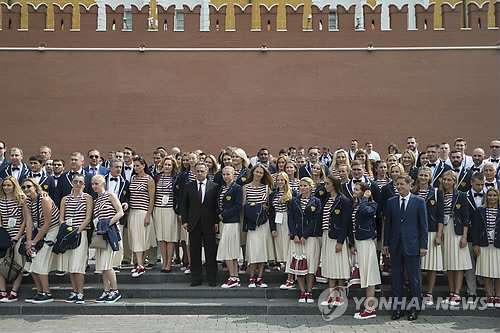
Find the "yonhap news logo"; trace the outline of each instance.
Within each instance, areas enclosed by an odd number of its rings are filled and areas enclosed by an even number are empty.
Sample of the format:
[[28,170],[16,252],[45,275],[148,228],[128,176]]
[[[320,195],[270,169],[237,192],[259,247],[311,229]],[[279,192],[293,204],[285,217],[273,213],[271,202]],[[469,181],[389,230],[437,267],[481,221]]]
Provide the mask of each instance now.
[[346,312],[348,305],[348,299],[345,292],[344,288],[335,287],[326,289],[320,294],[318,301],[318,307],[322,315],[322,317],[325,321],[329,321],[333,320],[338,317],[342,316]]

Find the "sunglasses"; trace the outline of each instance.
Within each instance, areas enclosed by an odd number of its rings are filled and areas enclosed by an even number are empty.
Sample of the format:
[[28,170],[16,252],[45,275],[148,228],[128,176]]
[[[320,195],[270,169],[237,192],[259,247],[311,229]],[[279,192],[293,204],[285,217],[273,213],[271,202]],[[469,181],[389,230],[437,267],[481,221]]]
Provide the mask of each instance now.
[[21,188],[22,190],[29,189],[34,185],[22,185]]
[[97,155],[90,155],[89,158],[93,159],[97,159],[101,156]]
[[73,184],[76,184],[74,185],[78,184],[83,185],[84,183],[84,181],[78,180],[73,180]]
[[493,145],[489,147],[492,148],[498,148],[496,149],[500,148],[500,146],[496,145]]

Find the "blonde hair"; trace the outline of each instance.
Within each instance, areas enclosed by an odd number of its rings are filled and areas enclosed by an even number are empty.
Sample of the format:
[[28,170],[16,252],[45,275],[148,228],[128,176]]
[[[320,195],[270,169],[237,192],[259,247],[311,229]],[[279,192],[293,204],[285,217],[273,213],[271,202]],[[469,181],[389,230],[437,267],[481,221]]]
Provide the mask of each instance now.
[[313,180],[309,177],[304,177],[300,179],[300,182],[304,182],[308,184],[310,188],[310,191],[311,193],[314,188],[315,184]]
[[6,194],[3,189],[3,185],[5,181],[11,181],[14,187],[14,195],[15,199],[18,203],[22,203],[25,201],[26,197],[21,188],[16,178],[12,176],[7,176],[1,181],[0,186],[0,198],[5,199],[7,195]]
[[391,166],[390,167],[388,171],[390,176],[391,174],[392,169],[396,167],[400,170],[400,174],[401,176],[405,174],[404,168],[402,164],[398,163],[396,163]]
[[[350,169],[350,163],[349,159],[348,154],[344,149],[339,149],[335,151],[332,158],[331,169],[337,169],[339,165],[346,164]],[[337,156],[339,153],[343,153],[345,156],[345,162],[341,164],[337,164]]]
[[406,149],[402,154],[400,158],[400,162],[402,165],[403,158],[405,154],[409,154],[411,161],[410,169],[416,166],[416,160],[415,153],[412,151],[408,149]]
[[34,185],[36,193],[38,194],[47,193],[43,191],[42,188],[33,178],[29,177],[30,178],[25,178],[22,183],[23,184],[27,182],[31,182],[33,186]]
[[278,163],[280,160],[284,160],[285,164],[283,168],[283,171],[285,171],[287,162],[288,162],[288,158],[284,155],[281,155],[277,157],[276,162],[276,170],[277,172],[281,172],[282,171],[278,170]]
[[318,184],[320,183],[324,183],[326,177],[325,168],[324,164],[323,163],[318,161],[319,162],[317,162],[311,166],[311,172],[312,174],[312,169],[315,165],[319,165],[320,167],[321,172],[320,174],[320,178],[318,182]]
[[489,192],[495,192],[497,195],[498,200],[497,201],[497,207],[500,206],[500,190],[496,188],[492,187],[491,187],[487,190],[486,194],[486,198],[482,207],[487,208],[487,196]]
[[[442,176],[443,179],[445,176],[450,176],[454,182],[454,184],[453,189],[455,190],[457,186],[457,182],[458,182],[456,174],[454,170],[449,170],[445,172],[444,173]],[[444,193],[446,192],[443,185],[443,183],[441,180],[439,188]]]
[[179,166],[178,166],[176,158],[171,155],[169,155],[160,161],[159,165],[158,165],[160,170],[163,170],[165,161],[168,160],[172,161],[173,169],[171,174],[172,176],[177,174],[179,170]]
[[[425,166],[423,166],[418,169],[418,174],[422,173],[426,173],[430,176],[429,181],[429,186],[432,181],[432,171],[429,167]],[[412,192],[416,194],[420,190],[420,184],[421,186],[418,176],[417,178],[414,185],[413,190]],[[423,188],[422,190],[424,190]]]
[[218,172],[218,168],[217,159],[212,155],[207,155],[205,159],[205,162],[207,158],[211,160],[212,162],[212,166],[210,170],[208,170],[208,173],[213,175]]
[[[283,189],[283,195],[280,199],[279,202],[281,203],[285,203],[291,200],[292,198],[292,194],[289,183],[289,179],[288,175],[284,172],[278,172],[276,175],[276,179],[280,176],[284,179],[285,183]],[[279,189],[276,190],[279,191]]]
[[294,178],[298,178],[299,174],[298,172],[298,168],[296,163],[290,160],[289,159],[285,165],[285,173],[286,171],[286,167],[288,164],[292,164],[293,165],[295,169],[294,174]]
[[237,147],[232,150],[232,153],[236,155],[242,159],[242,166],[244,167],[248,167],[249,165],[249,160],[247,155],[245,151],[241,148],[240,148]]

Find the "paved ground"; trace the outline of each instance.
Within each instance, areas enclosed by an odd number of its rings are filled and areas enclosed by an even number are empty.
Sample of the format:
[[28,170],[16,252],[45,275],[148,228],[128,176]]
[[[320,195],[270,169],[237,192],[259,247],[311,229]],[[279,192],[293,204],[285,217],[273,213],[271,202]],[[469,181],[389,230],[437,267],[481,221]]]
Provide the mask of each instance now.
[[364,321],[358,321],[348,316],[343,316],[327,323],[321,316],[169,316],[154,315],[142,316],[76,316],[3,316],[0,321],[0,332],[4,333],[11,332],[69,332],[73,333],[86,332],[135,332],[236,332],[240,333],[249,332],[353,332],[426,332],[453,331],[500,332],[500,318],[479,318],[463,316],[432,316],[422,317],[417,321],[411,323],[405,320],[397,321],[392,321],[386,316]]

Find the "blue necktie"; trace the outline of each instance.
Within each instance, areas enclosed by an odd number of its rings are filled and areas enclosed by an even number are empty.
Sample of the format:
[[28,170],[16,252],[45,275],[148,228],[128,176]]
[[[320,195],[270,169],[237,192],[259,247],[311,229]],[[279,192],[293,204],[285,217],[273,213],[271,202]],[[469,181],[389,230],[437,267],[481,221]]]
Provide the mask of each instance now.
[[400,199],[402,200],[401,207],[401,215],[403,216],[405,212],[405,198]]

